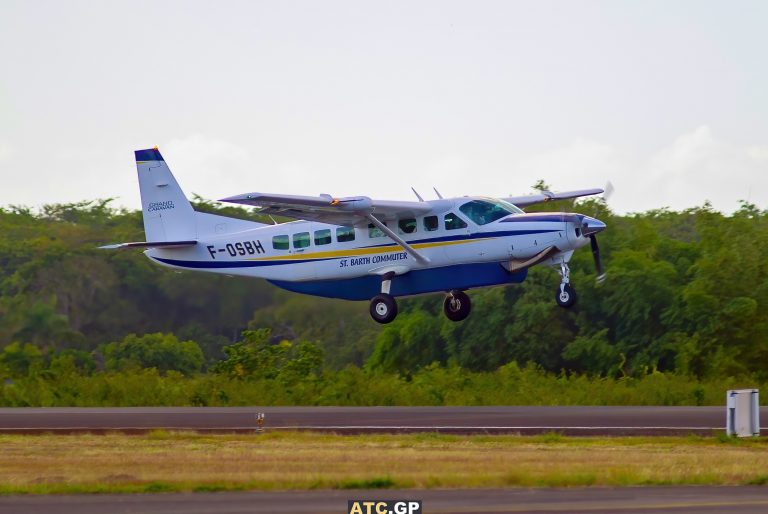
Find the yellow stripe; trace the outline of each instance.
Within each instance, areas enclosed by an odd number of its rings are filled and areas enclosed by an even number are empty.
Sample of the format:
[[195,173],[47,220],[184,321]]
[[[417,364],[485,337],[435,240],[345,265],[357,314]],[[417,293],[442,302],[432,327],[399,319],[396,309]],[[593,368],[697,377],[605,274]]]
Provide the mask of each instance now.
[[[316,259],[340,257],[350,257],[383,253],[388,253],[404,251],[402,247],[395,244],[380,247],[362,248],[343,250],[338,250],[309,253],[304,253],[248,259],[256,261],[289,260]],[[479,241],[482,239],[474,239],[470,240],[450,241],[424,243],[419,243],[412,245],[413,248],[420,249],[471,243]],[[481,240],[487,240],[490,238],[485,238]]]

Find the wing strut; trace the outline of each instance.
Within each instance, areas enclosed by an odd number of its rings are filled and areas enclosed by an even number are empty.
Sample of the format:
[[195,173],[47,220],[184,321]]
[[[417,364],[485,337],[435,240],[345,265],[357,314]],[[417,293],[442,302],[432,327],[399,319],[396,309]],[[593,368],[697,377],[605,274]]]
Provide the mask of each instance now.
[[418,262],[427,265],[430,261],[428,258],[422,255],[416,250],[396,234],[388,227],[371,214],[369,213],[364,215],[372,224],[378,228],[398,244]]

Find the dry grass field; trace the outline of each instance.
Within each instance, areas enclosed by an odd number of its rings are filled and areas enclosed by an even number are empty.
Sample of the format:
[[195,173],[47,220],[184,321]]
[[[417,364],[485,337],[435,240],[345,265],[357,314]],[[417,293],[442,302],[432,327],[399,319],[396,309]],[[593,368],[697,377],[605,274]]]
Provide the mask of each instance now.
[[0,436],[0,494],[27,493],[140,492],[243,490],[249,489],[498,487],[603,486],[681,484],[768,484],[768,440],[727,440],[723,438],[678,437],[570,438],[554,434],[537,437],[503,436],[447,436],[434,434],[345,436],[311,433],[270,433],[247,435],[206,435],[157,431],[146,435]]

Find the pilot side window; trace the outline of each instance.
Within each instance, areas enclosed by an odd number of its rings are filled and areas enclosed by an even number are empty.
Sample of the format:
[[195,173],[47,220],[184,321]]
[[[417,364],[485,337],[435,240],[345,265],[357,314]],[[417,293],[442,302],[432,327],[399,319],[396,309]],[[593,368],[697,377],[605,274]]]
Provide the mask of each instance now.
[[379,228],[372,224],[368,224],[368,232],[369,238],[378,238],[383,237],[385,236],[384,232],[379,229]]
[[336,229],[336,234],[337,242],[341,243],[342,242],[349,242],[355,240],[355,232],[354,228],[350,227],[340,227]]
[[398,228],[400,234],[410,234],[415,232],[417,228],[417,224],[415,219],[411,218],[412,219],[404,219],[398,221]]
[[277,235],[272,237],[272,243],[273,249],[280,250],[289,250],[289,235]]
[[320,230],[314,232],[314,244],[317,246],[331,244],[331,229],[324,229]]
[[434,231],[438,230],[439,226],[438,216],[426,216],[423,220],[423,224],[426,231]]
[[499,203],[494,203],[487,201],[477,200],[473,200],[461,206],[459,210],[474,222],[479,225],[484,225],[493,222],[510,215],[512,213]]
[[310,246],[310,232],[300,232],[302,233],[297,233],[293,235],[293,245],[294,249],[300,249],[305,248]]
[[450,212],[444,216],[445,228],[448,230],[453,230],[457,229],[466,228],[467,226],[466,222],[465,222],[454,213]]

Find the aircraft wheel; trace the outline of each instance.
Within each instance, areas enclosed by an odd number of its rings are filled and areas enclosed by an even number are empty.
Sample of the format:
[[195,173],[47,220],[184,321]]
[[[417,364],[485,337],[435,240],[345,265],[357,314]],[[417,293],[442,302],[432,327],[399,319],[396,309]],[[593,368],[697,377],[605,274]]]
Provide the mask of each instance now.
[[564,308],[568,308],[572,306],[576,303],[577,298],[576,293],[573,287],[569,284],[565,284],[565,286],[561,289],[559,286],[556,295],[556,300],[558,305]]
[[377,322],[383,324],[389,323],[394,320],[397,315],[397,305],[394,297],[388,294],[381,293],[373,298],[370,303],[370,316]]
[[452,321],[456,322],[461,321],[467,318],[471,310],[471,302],[469,296],[465,293],[461,291],[453,291],[445,297],[443,308],[445,315]]

